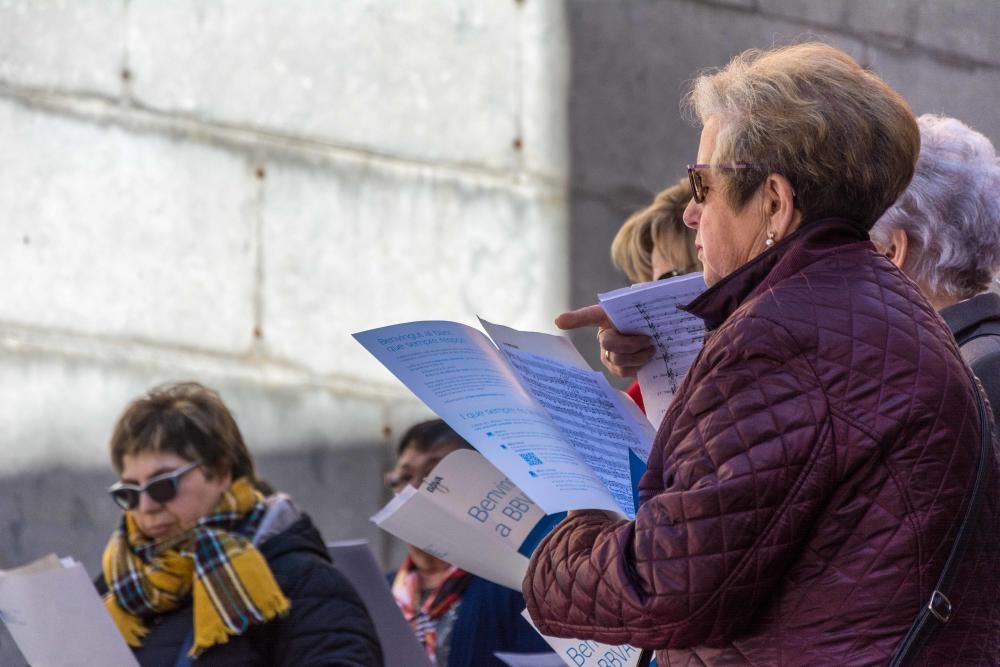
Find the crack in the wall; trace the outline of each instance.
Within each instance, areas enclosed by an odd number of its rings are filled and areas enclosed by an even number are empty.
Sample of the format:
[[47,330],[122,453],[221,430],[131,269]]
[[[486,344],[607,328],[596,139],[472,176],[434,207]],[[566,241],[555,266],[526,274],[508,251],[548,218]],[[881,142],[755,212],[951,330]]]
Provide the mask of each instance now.
[[265,161],[257,161],[252,168],[256,182],[255,197],[252,219],[253,228],[254,276],[253,280],[252,309],[253,328],[250,353],[255,356],[264,356],[266,352],[264,342],[264,337],[266,333],[264,329],[265,291],[265,275],[264,210],[266,197],[267,179],[267,169]]
[[177,346],[138,341],[122,338],[104,338],[88,334],[66,331],[56,334],[50,327],[33,327],[0,322],[0,355],[34,355],[51,359],[157,371],[167,369],[195,375],[207,374],[272,387],[290,387],[328,391],[338,396],[378,400],[405,400],[410,394],[398,386],[385,384],[347,374],[333,375],[317,373],[300,364],[261,356],[253,357],[192,349],[181,349]]
[[142,132],[197,142],[241,152],[254,157],[263,153],[312,164],[335,163],[351,163],[417,170],[443,179],[459,182],[473,182],[499,188],[517,188],[527,184],[534,188],[559,190],[566,187],[566,181],[542,173],[493,168],[473,163],[453,163],[403,157],[370,149],[335,143],[314,138],[293,136],[256,127],[224,123],[175,112],[165,112],[133,100],[126,103],[121,99],[84,91],[67,92],[21,86],[0,81],[0,98],[34,108],[103,125],[113,125],[134,132]]
[[120,103],[123,108],[128,108],[133,104],[132,71],[130,64],[131,57],[132,15],[131,11],[132,7],[132,0],[122,0],[125,31],[122,45],[121,64],[119,74],[121,85]]
[[515,135],[512,139],[512,149],[517,151],[519,171],[525,172],[524,134],[525,112],[525,56],[524,52],[527,47],[524,34],[526,29],[523,8],[525,0],[508,0],[515,2],[517,8],[515,16],[518,23],[516,32],[517,38],[517,44],[514,68],[517,84],[515,88],[518,100],[515,105],[516,115],[514,124],[515,130]]

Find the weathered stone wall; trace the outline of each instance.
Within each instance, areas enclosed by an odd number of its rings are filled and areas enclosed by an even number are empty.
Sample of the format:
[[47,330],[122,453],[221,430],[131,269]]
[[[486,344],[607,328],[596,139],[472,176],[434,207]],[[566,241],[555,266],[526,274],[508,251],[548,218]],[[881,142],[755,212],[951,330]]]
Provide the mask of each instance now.
[[[350,332],[411,319],[453,319],[472,323],[476,314],[524,328],[545,328],[567,303],[565,98],[567,45],[561,4],[510,0],[470,3],[458,0],[335,2],[240,0],[82,0],[78,2],[11,0],[0,3],[0,253],[5,289],[0,290],[0,568],[21,564],[51,551],[78,556],[92,574],[118,514],[104,490],[114,480],[105,454],[112,425],[127,402],[158,382],[196,378],[220,390],[236,415],[265,479],[294,495],[329,539],[366,537],[386,564],[398,559],[401,548],[366,520],[387,499],[381,480],[400,432],[427,413],[350,336]],[[4,631],[0,630],[0,665],[22,664]]]
[[[607,258],[610,241],[626,216],[649,202],[654,193],[685,175],[685,165],[695,158],[699,130],[681,116],[679,102],[688,82],[702,69],[722,66],[743,50],[816,38],[840,47],[882,76],[909,100],[916,114],[932,112],[956,116],[996,141],[1000,140],[1000,107],[992,101],[1000,87],[1000,51],[995,46],[1000,29],[1000,4],[992,0],[627,0],[616,2],[597,0],[571,0],[565,4],[571,47],[569,98],[571,302],[575,307],[592,303],[596,292],[624,284],[624,277],[613,270]],[[576,336],[578,346],[596,354],[592,331]]]
[[[368,537],[387,562],[400,553],[365,518],[385,499],[378,482],[400,430],[426,414],[348,337],[351,331],[408,319],[447,318],[470,322],[474,313],[519,327],[544,329],[563,306],[591,304],[595,293],[623,283],[607,259],[609,242],[623,218],[677,178],[694,155],[698,131],[681,118],[678,102],[686,82],[701,68],[721,65],[741,50],[815,36],[843,48],[898,87],[918,111],[954,114],[993,138],[1000,137],[1000,107],[992,103],[1000,78],[1000,56],[993,46],[1000,27],[1000,6],[992,0],[487,0],[329,2],[242,0],[9,0],[0,3],[0,256],[6,290],[0,290],[0,568],[54,551],[75,554],[96,574],[99,553],[117,514],[103,490],[113,480],[104,454],[111,425],[127,401],[158,381],[196,378],[218,388],[235,412],[267,478],[296,496],[330,538]],[[21,664],[0,630],[0,664]],[[577,337],[592,353],[592,332]]]

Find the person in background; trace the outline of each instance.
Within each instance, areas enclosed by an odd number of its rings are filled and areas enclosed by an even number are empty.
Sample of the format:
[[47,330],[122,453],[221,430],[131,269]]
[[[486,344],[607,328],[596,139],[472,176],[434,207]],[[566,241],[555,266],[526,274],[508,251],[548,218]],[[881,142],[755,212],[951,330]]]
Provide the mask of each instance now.
[[[616,267],[623,271],[631,282],[636,283],[665,279],[701,270],[701,264],[697,257],[694,243],[695,233],[683,223],[683,212],[691,197],[687,178],[658,193],[650,205],[630,216],[621,227],[612,242],[611,249],[612,260]],[[638,382],[633,382],[626,392],[640,408],[645,410]],[[599,340],[606,329],[598,329]]]
[[254,463],[233,416],[215,391],[194,382],[158,386],[129,404],[115,426],[111,440],[111,462],[121,479],[108,490],[124,514],[105,550],[98,585],[110,614],[142,667],[261,665],[378,667],[383,664],[381,648],[368,613],[349,582],[331,565],[323,539],[310,520],[284,493],[264,497],[257,488]]
[[[493,655],[497,651],[516,653],[543,653],[551,650],[543,639],[521,616],[525,604],[521,593],[477,577],[410,545],[407,557],[391,581],[392,591],[400,610],[411,625],[417,638],[426,649],[432,663],[441,667],[500,667],[504,664]],[[403,435],[399,443],[396,465],[385,476],[385,484],[396,493],[409,485],[419,487],[422,481],[443,458],[457,449],[471,449],[470,445],[441,419],[417,423]]]
[[987,138],[956,119],[928,114],[918,118],[921,135],[921,147],[914,177],[907,190],[873,227],[871,237],[877,248],[913,280],[946,322],[959,343],[961,353],[984,386],[1000,424],[1000,295],[989,291],[993,279],[1000,269],[1000,164],[994,146]]
[[630,281],[637,283],[659,280],[701,270],[701,263],[697,257],[694,243],[695,232],[683,223],[683,213],[691,197],[687,178],[665,189],[658,193],[651,204],[630,216],[622,225],[612,242],[611,257],[615,266],[624,272]]
[[[869,240],[868,232],[908,186],[920,151],[920,132],[909,105],[883,81],[837,48],[816,43],[742,53],[725,68],[697,77],[688,100],[702,128],[696,160],[688,168],[692,197],[683,218],[693,230],[708,289],[685,308],[706,322],[704,346],[688,372],[658,431],[640,487],[640,506],[632,522],[589,511],[571,513],[533,552],[523,587],[529,611],[541,633],[657,649],[658,665],[869,665],[902,659],[908,664],[1000,665],[1000,483],[1000,467],[986,410],[950,331],[921,293]],[[642,360],[610,330],[601,339],[611,365],[622,371]],[[598,306],[562,315],[556,324],[611,326]]]

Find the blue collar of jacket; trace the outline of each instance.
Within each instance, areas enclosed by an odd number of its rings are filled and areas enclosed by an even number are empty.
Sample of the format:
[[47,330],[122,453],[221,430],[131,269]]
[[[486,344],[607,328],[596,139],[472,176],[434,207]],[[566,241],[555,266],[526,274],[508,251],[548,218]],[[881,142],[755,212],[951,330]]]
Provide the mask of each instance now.
[[797,273],[804,267],[848,244],[868,241],[868,230],[859,223],[847,219],[831,218],[804,223],[798,230],[723,278],[690,303],[680,308],[702,319],[708,331],[716,329],[748,298]]

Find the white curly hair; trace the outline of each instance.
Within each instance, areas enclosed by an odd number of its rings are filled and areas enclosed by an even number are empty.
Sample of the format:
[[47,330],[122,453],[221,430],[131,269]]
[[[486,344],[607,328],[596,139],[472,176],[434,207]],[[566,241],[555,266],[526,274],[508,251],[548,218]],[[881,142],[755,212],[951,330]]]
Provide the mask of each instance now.
[[990,140],[955,118],[926,114],[918,117],[921,139],[921,148],[915,174],[908,188],[877,222],[870,233],[873,242],[884,252],[891,244],[891,235],[894,229],[901,229],[907,236],[907,256],[902,270],[929,294],[965,299],[987,290],[1000,268],[1000,161]]

